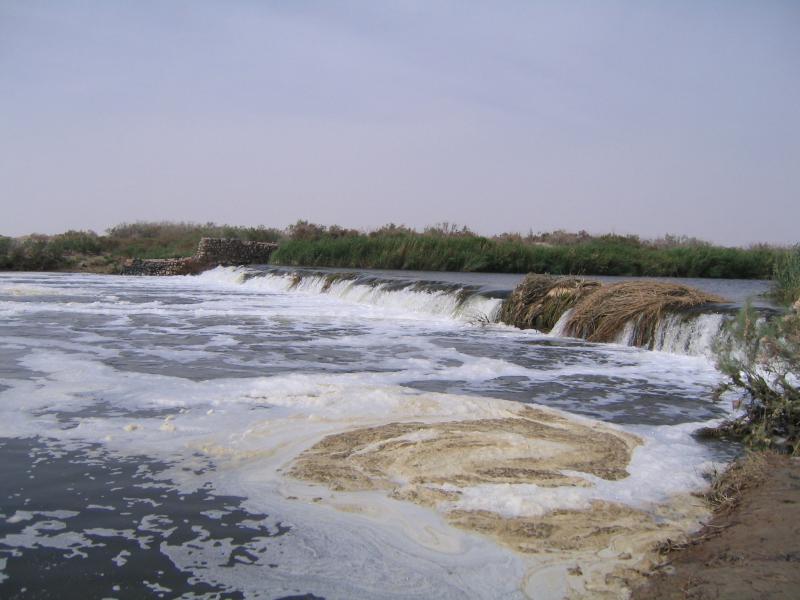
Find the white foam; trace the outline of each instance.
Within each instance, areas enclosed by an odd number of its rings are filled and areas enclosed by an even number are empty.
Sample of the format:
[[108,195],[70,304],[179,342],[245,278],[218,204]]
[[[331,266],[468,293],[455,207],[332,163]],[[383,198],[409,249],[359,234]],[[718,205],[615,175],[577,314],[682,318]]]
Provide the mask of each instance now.
[[552,337],[560,338],[561,337],[568,337],[565,332],[566,326],[573,312],[572,307],[562,313],[558,320],[551,330],[548,335]]
[[309,295],[322,295],[353,303],[372,305],[386,310],[395,316],[423,315],[456,319],[471,322],[495,322],[502,303],[501,299],[472,295],[462,302],[457,291],[426,290],[409,287],[398,289],[387,282],[374,284],[361,284],[349,279],[341,279],[329,282],[325,275],[305,274],[297,277],[287,273],[266,273],[246,279],[247,269],[240,267],[218,267],[201,274],[198,279],[205,284],[227,287],[240,287],[244,290],[277,293],[293,292]]
[[587,487],[542,487],[530,484],[483,484],[469,487],[443,486],[444,490],[460,492],[463,496],[449,506],[455,509],[492,511],[507,517],[537,517],[558,509],[585,510],[597,499],[644,509],[667,502],[672,497],[697,491],[707,485],[707,475],[721,465],[713,463],[707,449],[696,442],[690,435],[697,429],[708,424],[686,424],[677,426],[666,426],[651,428],[636,427],[631,428],[644,439],[645,443],[635,449],[628,471],[630,476],[617,480],[607,480],[588,473],[565,470],[562,474],[583,479],[591,485]]
[[[226,462],[240,457],[261,456],[266,477],[279,478],[274,470],[324,435],[356,425],[363,426],[397,420],[456,420],[506,417],[515,404],[486,398],[422,393],[403,387],[379,382],[382,376],[357,374],[309,376],[305,375],[192,382],[177,378],[119,372],[89,359],[35,352],[24,360],[25,365],[48,374],[48,386],[17,383],[16,394],[25,388],[29,399],[28,410],[40,410],[58,401],[62,410],[84,407],[87,398],[101,393],[108,402],[132,410],[159,407],[183,408],[167,416],[90,418],[80,420],[77,428],[47,432],[56,438],[101,441],[115,451],[130,454],[142,452],[172,455],[186,447],[195,448]],[[547,510],[597,498],[636,504],[664,501],[668,496],[702,487],[707,451],[690,437],[697,424],[684,425],[633,429],[648,441],[635,451],[629,478],[612,482],[581,475],[593,484],[591,488],[572,490],[537,490],[536,486],[486,486],[464,491],[463,507],[478,507],[507,513],[513,505],[523,512]],[[27,428],[18,417],[4,435],[41,427],[41,417],[31,419]],[[483,359],[470,369],[484,377],[483,371],[497,370],[499,361]],[[452,370],[460,377],[468,375],[463,366]],[[262,406],[255,420],[250,405]]]
[[[657,323],[650,350],[681,355],[698,356],[712,360],[716,359],[714,349],[728,317],[720,313],[703,313],[695,315],[687,315],[673,313],[663,316]],[[628,320],[613,342],[616,344],[635,347],[636,324],[634,320]],[[567,324],[573,311],[569,309],[563,313],[548,335],[555,338],[570,337],[565,334]]]
[[664,352],[702,356],[714,359],[714,348],[723,330],[727,318],[724,314],[707,313],[687,317],[682,315],[672,314],[660,319],[654,335],[653,349]]

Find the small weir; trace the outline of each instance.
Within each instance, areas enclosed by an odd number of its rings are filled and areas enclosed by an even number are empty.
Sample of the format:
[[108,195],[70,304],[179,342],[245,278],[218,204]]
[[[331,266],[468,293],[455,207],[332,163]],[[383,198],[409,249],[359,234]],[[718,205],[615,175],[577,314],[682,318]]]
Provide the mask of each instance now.
[[441,281],[428,281],[385,276],[361,272],[341,272],[273,267],[249,268],[218,268],[202,275],[207,278],[214,278],[227,283],[236,282],[255,290],[261,288],[266,291],[295,292],[310,294],[327,294],[346,301],[453,319],[484,324],[492,323],[498,320],[500,308],[508,292],[483,286]]
[[[206,272],[202,277],[228,283],[237,283],[254,290],[330,295],[346,301],[470,322],[477,325],[504,324],[537,331],[555,338],[572,337],[593,342],[614,343],[676,354],[711,357],[725,324],[741,307],[721,297],[683,284],[641,280],[606,284],[589,279],[540,275],[530,275],[512,291],[487,285],[417,279],[400,275],[366,272],[277,267],[265,267],[226,267]],[[760,312],[772,312],[769,308],[761,307]]]

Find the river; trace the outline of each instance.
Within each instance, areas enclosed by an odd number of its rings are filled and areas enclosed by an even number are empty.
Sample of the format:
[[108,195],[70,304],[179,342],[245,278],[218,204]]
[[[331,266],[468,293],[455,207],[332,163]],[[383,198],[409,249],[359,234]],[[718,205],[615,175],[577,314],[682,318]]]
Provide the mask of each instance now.
[[[1,273],[0,282],[0,598],[555,598],[580,594],[641,557],[641,547],[668,534],[695,529],[705,515],[690,495],[704,487],[709,473],[737,451],[729,445],[699,441],[691,433],[730,412],[729,402],[713,400],[712,389],[722,380],[709,355],[710,340],[724,315],[673,338],[658,351],[571,339],[519,330],[494,322],[499,304],[522,276],[392,272],[351,272],[342,278],[330,272],[267,268],[218,268],[198,276],[151,278],[73,274]],[[734,306],[766,290],[766,282],[698,281],[692,282],[729,298]],[[572,525],[594,510],[595,518],[568,536],[557,515],[573,515]],[[522,524],[536,534],[519,537]]]

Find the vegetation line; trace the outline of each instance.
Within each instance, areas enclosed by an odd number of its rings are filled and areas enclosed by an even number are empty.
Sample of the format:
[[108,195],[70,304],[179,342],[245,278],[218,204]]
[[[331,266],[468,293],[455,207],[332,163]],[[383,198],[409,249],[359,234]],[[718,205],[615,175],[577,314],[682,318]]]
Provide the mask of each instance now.
[[643,240],[636,236],[606,235],[593,236],[583,231],[576,233],[560,231],[525,235],[508,233],[492,237],[478,236],[467,229],[444,223],[419,231],[391,224],[369,232],[299,221],[285,230],[263,227],[234,227],[225,225],[180,223],[146,223],[121,224],[100,235],[87,231],[70,231],[55,236],[32,235],[21,238],[0,237],[0,270],[84,270],[100,272],[116,272],[124,258],[174,258],[192,255],[201,237],[219,237],[279,243],[281,248],[273,255],[273,263],[291,266],[304,266],[513,273],[531,272],[564,275],[605,275],[732,278],[769,278],[781,261],[800,261],[800,257],[783,248],[761,245],[744,248],[719,247],[693,238],[669,236],[656,240]]

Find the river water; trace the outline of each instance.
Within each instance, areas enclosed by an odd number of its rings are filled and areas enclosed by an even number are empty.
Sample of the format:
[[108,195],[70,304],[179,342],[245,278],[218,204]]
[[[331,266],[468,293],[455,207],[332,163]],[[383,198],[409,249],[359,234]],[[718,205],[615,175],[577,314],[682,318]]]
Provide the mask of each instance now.
[[[728,415],[729,403],[713,401],[711,391],[721,379],[706,351],[656,352],[614,344],[593,344],[515,329],[492,322],[502,298],[521,277],[465,274],[352,273],[341,279],[322,272],[259,268],[218,268],[195,277],[131,278],[77,274],[0,274],[0,598],[496,598],[531,598],[537,558],[521,555],[489,536],[452,526],[438,509],[386,497],[373,490],[352,495],[363,509],[347,509],[334,489],[313,482],[299,483],[287,473],[296,457],[329,434],[395,422],[462,420],[513,412],[518,403],[547,407],[640,439],[624,478],[611,481],[580,473],[581,486],[547,488],[522,484],[441,486],[459,497],[449,509],[488,511],[508,518],[529,517],[606,500],[645,511],[702,487],[712,466],[728,459],[735,448],[699,441],[691,435],[700,425]],[[713,282],[713,290],[737,302],[766,290],[764,282]],[[536,597],[563,596],[558,571],[540,591]]]

